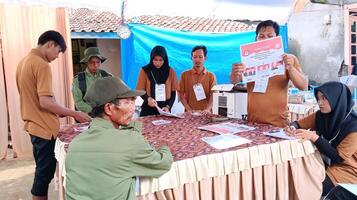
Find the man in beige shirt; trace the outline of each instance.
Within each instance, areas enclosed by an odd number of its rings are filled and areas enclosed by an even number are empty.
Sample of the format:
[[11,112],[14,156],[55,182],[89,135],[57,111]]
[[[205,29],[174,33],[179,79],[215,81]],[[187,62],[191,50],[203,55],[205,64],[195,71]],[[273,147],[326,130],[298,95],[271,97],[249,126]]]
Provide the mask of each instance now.
[[186,112],[198,111],[202,111],[206,113],[210,113],[212,108],[213,98],[213,93],[211,89],[216,83],[216,78],[214,74],[210,72],[204,67],[204,63],[207,58],[207,48],[202,45],[200,46],[195,46],[192,50],[191,54],[193,63],[194,64],[193,68],[182,73],[179,84],[179,98],[185,108]]
[[22,59],[18,65],[16,73],[16,80],[20,98],[21,116],[25,123],[24,129],[30,134],[36,166],[34,182],[31,191],[33,200],[46,200],[49,184],[53,178],[56,166],[56,161],[54,154],[55,139],[59,130],[59,120],[58,116],[70,116],[81,122],[85,122],[90,121],[90,117],[84,113],[71,110],[60,105],[55,100],[52,88],[52,73],[49,63],[56,59],[60,53],[66,51],[66,45],[64,39],[61,34],[55,31],[46,31],[38,38],[38,46],[32,50],[27,56]]

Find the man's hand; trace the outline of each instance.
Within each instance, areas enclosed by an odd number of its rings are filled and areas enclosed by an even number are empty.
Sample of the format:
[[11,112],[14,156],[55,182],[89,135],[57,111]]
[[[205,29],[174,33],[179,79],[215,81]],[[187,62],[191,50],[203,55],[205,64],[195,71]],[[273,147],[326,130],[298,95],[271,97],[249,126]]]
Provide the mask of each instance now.
[[75,111],[74,115],[73,116],[75,119],[81,123],[85,122],[89,122],[91,121],[91,117],[87,114],[79,111]]
[[156,100],[151,97],[148,97],[148,105],[151,107],[156,107],[157,103]]
[[158,145],[159,147],[166,146],[170,148],[169,144],[167,140],[160,140],[158,143]]
[[232,70],[230,76],[230,81],[234,84],[235,84],[242,81],[242,74],[244,73],[245,69],[245,68],[244,64],[240,63],[236,63],[232,64]]
[[240,76],[244,73],[245,69],[245,66],[241,63],[235,63],[233,64],[232,65],[232,72],[233,76]]
[[288,70],[290,70],[295,65],[294,56],[295,55],[289,54],[284,54],[283,57],[283,63],[285,64],[285,68]]
[[202,113],[204,115],[211,114],[211,109],[205,109],[199,112]]

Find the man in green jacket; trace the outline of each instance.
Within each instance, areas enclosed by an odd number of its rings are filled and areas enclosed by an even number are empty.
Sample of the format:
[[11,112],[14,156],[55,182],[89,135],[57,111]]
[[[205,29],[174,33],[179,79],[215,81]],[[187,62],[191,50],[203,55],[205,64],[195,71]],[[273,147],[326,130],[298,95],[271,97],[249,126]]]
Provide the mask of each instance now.
[[107,77],[97,80],[90,86],[84,99],[93,107],[92,114],[95,117],[90,125],[90,128],[76,137],[70,144],[65,163],[66,175],[66,200],[83,199],[96,199],[101,200],[106,199],[131,200],[135,199],[135,180],[137,176],[145,176],[158,177],[170,170],[173,159],[171,153],[165,141],[158,141],[161,147],[157,150],[151,147],[141,134],[141,124],[132,121],[135,108],[135,102],[136,96],[144,95],[145,91],[131,90],[119,79],[114,77]]
[[85,57],[80,61],[88,66],[85,71],[78,73],[78,75],[74,77],[72,85],[72,93],[74,100],[76,109],[86,113],[90,113],[92,109],[90,106],[83,98],[85,95],[87,90],[92,83],[99,78],[109,76],[113,76],[104,70],[100,69],[101,65],[107,58],[102,55],[97,47],[88,47],[84,52]]

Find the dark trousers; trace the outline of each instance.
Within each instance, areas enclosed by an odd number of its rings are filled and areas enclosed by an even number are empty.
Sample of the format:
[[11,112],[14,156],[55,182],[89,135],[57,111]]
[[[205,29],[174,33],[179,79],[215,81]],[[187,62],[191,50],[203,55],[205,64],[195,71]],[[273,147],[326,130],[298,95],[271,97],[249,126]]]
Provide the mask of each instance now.
[[54,153],[55,139],[48,140],[35,136],[31,135],[31,141],[33,145],[33,153],[35,160],[36,166],[34,180],[32,188],[31,193],[36,196],[47,196],[48,190],[49,185],[54,176],[55,171],[56,167],[56,161]]

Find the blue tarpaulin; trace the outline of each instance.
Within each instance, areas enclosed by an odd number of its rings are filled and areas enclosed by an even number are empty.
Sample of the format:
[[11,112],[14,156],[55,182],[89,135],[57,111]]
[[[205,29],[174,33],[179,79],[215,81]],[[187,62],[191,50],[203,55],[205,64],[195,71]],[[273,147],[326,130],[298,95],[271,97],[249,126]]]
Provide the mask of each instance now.
[[[229,74],[231,70],[232,63],[240,61],[240,45],[255,41],[255,31],[236,33],[211,33],[187,32],[138,24],[128,24],[132,33],[129,39],[121,40],[122,74],[122,79],[132,88],[136,87],[139,71],[141,67],[149,63],[151,50],[154,46],[159,45],[164,46],[167,50],[170,66],[174,68],[179,79],[182,72],[192,68],[191,51],[194,46],[199,45],[204,45],[208,48],[207,59],[205,63],[205,67],[216,75],[218,84],[229,83]],[[288,49],[287,34],[287,26],[280,26],[280,34],[283,39],[285,53]]]

